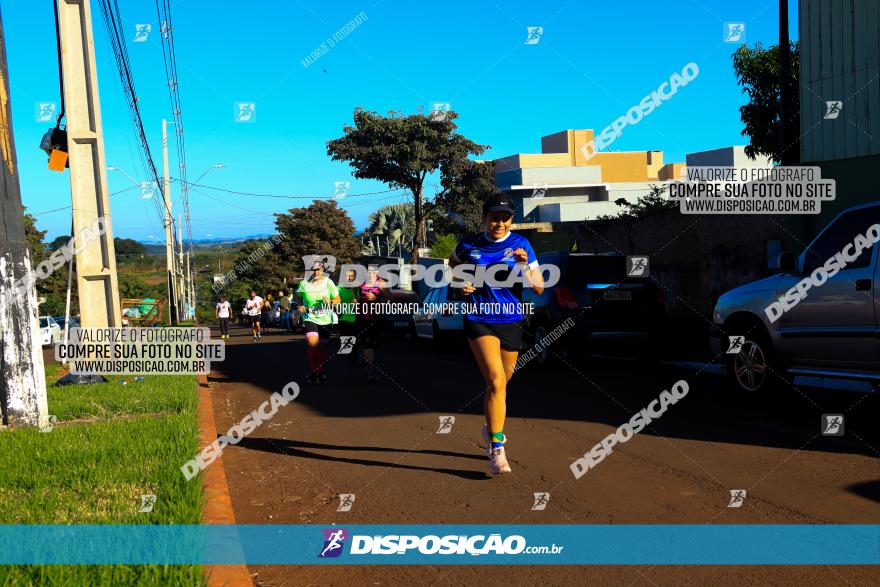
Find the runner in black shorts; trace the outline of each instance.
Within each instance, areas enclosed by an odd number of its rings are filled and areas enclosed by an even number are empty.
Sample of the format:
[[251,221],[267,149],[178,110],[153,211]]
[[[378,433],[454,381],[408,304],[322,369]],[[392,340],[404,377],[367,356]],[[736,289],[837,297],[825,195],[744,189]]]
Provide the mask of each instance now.
[[[341,306],[338,312],[338,323],[340,338],[340,345],[339,352],[343,353],[343,342],[351,339],[347,337],[354,337],[354,347],[347,351],[350,370],[354,369],[358,359],[361,342],[356,323],[356,306],[360,288],[338,284],[337,288],[339,295]],[[345,283],[355,283],[357,273],[353,270],[348,270]]]
[[255,294],[257,293],[253,289],[245,305],[245,311],[247,312],[248,322],[252,329],[253,341],[258,341],[261,337],[260,319],[261,310],[263,299]]
[[[485,381],[484,411],[487,425],[483,430],[483,437],[487,444],[487,453],[493,474],[511,472],[505,454],[503,429],[506,413],[506,386],[513,373],[522,341],[524,318],[520,298],[522,283],[509,287],[494,287],[487,283],[478,288],[469,283],[462,289],[474,311],[465,315],[464,324],[469,343]],[[507,196],[500,194],[491,197],[484,203],[482,218],[485,228],[483,232],[466,237],[459,243],[449,261],[451,266],[463,264],[491,266],[506,265],[508,270],[493,272],[500,282],[508,281],[509,274],[519,275],[538,294],[543,292],[544,282],[534,251],[527,239],[510,231],[514,212],[513,201]]]
[[360,304],[357,318],[358,336],[358,343],[363,357],[367,365],[368,375],[368,383],[376,383],[375,352],[385,322],[383,317],[376,312],[376,305],[385,295],[387,285],[385,281],[378,276],[378,267],[370,264],[367,271],[367,279],[360,287]]
[[302,315],[305,328],[306,349],[308,366],[310,371],[308,378],[309,383],[325,383],[327,379],[325,372],[325,366],[329,358],[327,347],[333,320],[331,305],[340,303],[339,293],[335,284],[325,273],[325,268],[323,262],[317,261],[310,267],[306,267],[306,277],[299,283],[298,292],[302,301],[299,310]]

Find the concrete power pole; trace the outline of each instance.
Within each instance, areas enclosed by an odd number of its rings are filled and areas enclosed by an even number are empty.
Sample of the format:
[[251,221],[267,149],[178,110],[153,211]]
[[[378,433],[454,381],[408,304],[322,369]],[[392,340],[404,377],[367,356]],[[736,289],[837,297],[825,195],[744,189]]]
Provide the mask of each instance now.
[[0,15],[0,166],[0,211],[2,218],[0,225],[0,414],[3,426],[44,426],[47,422],[47,402],[45,377],[37,317],[36,294],[34,284],[27,288],[25,296],[17,293],[18,280],[32,274],[30,254],[25,235],[24,213],[21,202],[13,130],[3,24]]
[[188,292],[185,282],[183,255],[182,228],[181,216],[178,214],[178,272],[177,271],[178,279],[179,305],[179,316],[186,320],[186,300]]
[[107,230],[93,240],[77,242],[82,251],[76,254],[78,295],[82,327],[121,327],[121,312],[107,184],[103,134],[89,0],[57,0],[68,142],[73,214],[74,235],[82,235],[84,229],[93,226],[98,218],[103,218]]
[[167,276],[169,319],[171,326],[177,325],[178,319],[173,245],[174,240],[170,192],[170,183],[168,159],[167,121],[162,119],[162,139],[164,174],[164,187],[163,192],[165,211],[166,266]]
[[191,252],[187,250],[186,259],[186,270],[189,295],[189,302],[192,308],[193,314],[193,318],[195,318],[195,293],[193,285],[192,275],[191,270]]

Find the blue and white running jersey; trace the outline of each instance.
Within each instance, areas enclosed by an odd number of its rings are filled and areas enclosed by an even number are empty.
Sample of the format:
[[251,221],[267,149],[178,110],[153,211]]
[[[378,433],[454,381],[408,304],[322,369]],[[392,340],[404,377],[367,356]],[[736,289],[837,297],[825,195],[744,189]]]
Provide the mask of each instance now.
[[[529,270],[539,266],[536,255],[529,241],[521,235],[511,232],[498,240],[492,240],[482,232],[465,237],[456,247],[454,257],[459,263],[488,266],[502,264],[508,266],[508,271],[498,271],[496,276],[499,281],[506,281],[511,271],[519,273],[514,252],[521,247],[527,253]],[[466,298],[471,309],[464,318],[476,322],[499,324],[519,322],[524,319],[521,304],[522,283],[518,280],[517,284],[512,287],[494,287],[484,284]]]

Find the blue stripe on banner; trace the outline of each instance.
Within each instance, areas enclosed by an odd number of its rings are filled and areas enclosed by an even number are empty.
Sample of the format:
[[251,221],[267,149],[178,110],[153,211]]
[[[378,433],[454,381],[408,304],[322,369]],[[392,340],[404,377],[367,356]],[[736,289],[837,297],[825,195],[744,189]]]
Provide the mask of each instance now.
[[880,564],[880,525],[740,525],[251,525],[0,525],[0,564],[464,564],[621,564],[709,564],[732,565],[772,564],[825,565]]

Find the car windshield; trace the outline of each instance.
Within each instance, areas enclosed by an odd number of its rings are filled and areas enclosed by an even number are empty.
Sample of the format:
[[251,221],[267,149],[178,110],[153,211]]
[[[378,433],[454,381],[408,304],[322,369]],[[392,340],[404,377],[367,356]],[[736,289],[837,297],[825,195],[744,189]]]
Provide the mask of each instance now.
[[40,328],[44,328],[48,327],[48,318],[40,318]]

